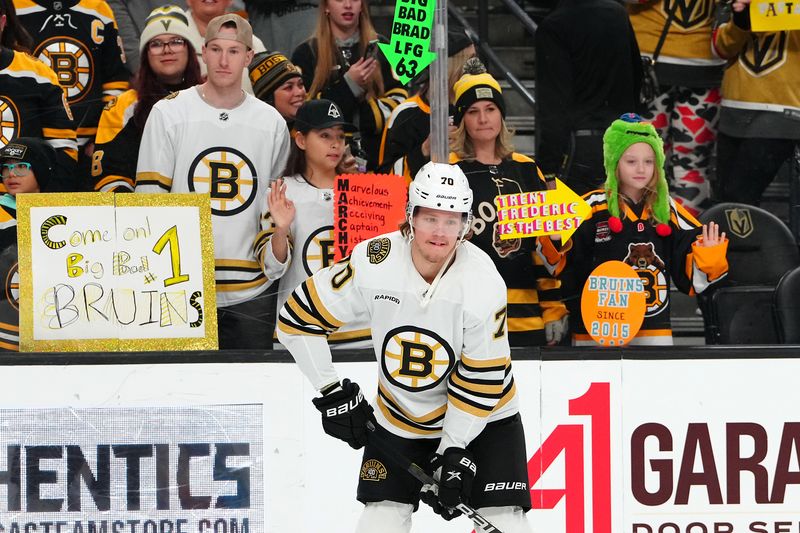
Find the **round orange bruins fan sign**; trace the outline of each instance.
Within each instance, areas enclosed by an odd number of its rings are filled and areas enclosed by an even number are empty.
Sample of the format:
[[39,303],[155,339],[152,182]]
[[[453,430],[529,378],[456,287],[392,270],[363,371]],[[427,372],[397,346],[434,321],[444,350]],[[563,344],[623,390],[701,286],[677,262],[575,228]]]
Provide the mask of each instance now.
[[599,265],[590,275],[583,290],[581,302],[582,317],[587,331],[596,342],[604,346],[621,346],[628,343],[638,332],[643,322],[646,308],[646,295],[643,281],[632,267],[620,261],[609,261]]

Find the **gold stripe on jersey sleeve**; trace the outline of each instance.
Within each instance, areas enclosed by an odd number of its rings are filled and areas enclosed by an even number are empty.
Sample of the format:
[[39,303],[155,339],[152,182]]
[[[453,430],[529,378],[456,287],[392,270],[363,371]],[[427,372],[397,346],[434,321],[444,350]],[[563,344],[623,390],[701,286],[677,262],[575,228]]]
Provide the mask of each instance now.
[[534,289],[517,289],[509,288],[507,291],[508,304],[535,304],[539,303],[538,292]]
[[544,290],[557,289],[561,287],[560,280],[553,278],[539,278],[537,281],[537,289],[541,291]]
[[172,179],[157,172],[137,172],[136,177],[136,185],[157,185],[167,190],[167,191],[171,190]]
[[[114,191],[123,190],[128,191],[132,191],[134,186],[133,180],[127,177],[116,175],[108,175],[97,182],[95,186],[95,191],[100,191],[112,184],[117,183],[119,184],[113,188]],[[105,190],[102,192],[113,192],[110,188],[109,190]]]
[[316,312],[327,322],[336,328],[340,327],[345,323],[338,320],[327,310],[319,297],[314,278],[307,278],[305,285],[308,291],[309,299],[309,304],[315,312]]
[[127,90],[130,84],[126,81],[111,81],[103,84],[102,86],[104,90]]
[[285,303],[285,306],[292,310],[296,314],[298,319],[302,321],[306,324],[322,328],[322,329],[328,331],[327,327],[319,322],[319,320],[312,315],[301,306],[293,294],[289,298]]
[[504,384],[502,380],[500,380],[496,383],[490,384],[481,384],[468,381],[463,378],[456,372],[451,374],[450,379],[454,385],[466,392],[472,392],[481,394],[496,395],[502,393]]
[[97,127],[82,127],[76,129],[76,134],[80,137],[95,136],[97,131]]
[[369,98],[368,103],[373,115],[375,126],[376,124],[376,131],[382,131],[383,127],[383,116],[379,108],[377,101]]
[[[446,412],[447,405],[445,404],[426,414],[414,416],[398,406],[398,402],[394,397],[382,383],[378,385],[380,393],[387,397],[389,401],[393,403],[395,408],[402,414],[402,416],[413,422],[420,424],[430,424],[435,420],[443,416]],[[378,400],[382,401],[381,396],[378,394]]]
[[330,343],[336,343],[351,342],[365,340],[369,340],[371,337],[371,329],[367,328],[363,329],[348,331],[344,331],[338,330],[330,334],[328,339]]
[[505,368],[508,363],[509,357],[505,357],[485,360],[475,359],[462,354],[461,357],[461,362],[469,367],[482,369],[485,368],[501,367]]
[[75,139],[75,130],[70,129],[52,128],[42,127],[42,136],[46,138],[59,139]]
[[216,288],[217,292],[230,292],[249,289],[260,286],[268,281],[265,276],[261,276],[256,279],[251,281],[245,281],[225,280],[225,284],[221,284],[217,279]]
[[278,328],[284,333],[291,335],[309,336],[322,337],[326,336],[325,332],[314,333],[307,331],[301,330],[292,326],[281,320],[278,320]]
[[261,270],[260,266],[257,261],[234,259],[217,259],[215,262],[215,268],[220,269],[236,270],[257,271]]
[[19,346],[14,344],[1,341],[0,342],[0,348],[10,351],[18,352],[19,350]]
[[19,332],[19,325],[11,324],[3,322],[0,322],[0,329],[2,329],[14,332]]
[[451,394],[448,394],[448,402],[452,405],[460,410],[477,417],[481,418],[485,418],[492,412],[493,408],[479,408],[463,401]]
[[498,403],[494,406],[493,412],[498,411],[509,402],[516,396],[516,385],[515,380],[512,384],[510,389],[503,396]]
[[399,418],[398,418],[396,414],[388,408],[380,397],[378,397],[377,402],[379,408],[389,422],[395,426],[405,431],[420,435],[429,436],[441,430],[437,428],[426,430],[410,425]]

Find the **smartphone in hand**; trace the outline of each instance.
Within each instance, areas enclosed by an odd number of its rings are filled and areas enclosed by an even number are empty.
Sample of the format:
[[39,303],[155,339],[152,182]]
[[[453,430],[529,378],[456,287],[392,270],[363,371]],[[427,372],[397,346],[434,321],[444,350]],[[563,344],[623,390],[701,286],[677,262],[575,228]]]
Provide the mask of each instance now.
[[378,45],[379,41],[378,39],[374,39],[369,41],[365,49],[363,57],[365,60],[370,58],[377,59],[379,49]]

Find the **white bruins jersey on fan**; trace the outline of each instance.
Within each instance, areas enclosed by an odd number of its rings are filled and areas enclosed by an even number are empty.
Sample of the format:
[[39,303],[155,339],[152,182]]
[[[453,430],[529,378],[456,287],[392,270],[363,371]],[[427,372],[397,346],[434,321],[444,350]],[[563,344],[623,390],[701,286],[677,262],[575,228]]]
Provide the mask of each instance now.
[[256,257],[254,243],[260,231],[266,229],[267,190],[270,180],[279,177],[285,165],[288,154],[289,140],[285,121],[274,108],[249,95],[235,109],[218,109],[204,102],[195,86],[173,94],[158,102],[152,109],[144,129],[137,166],[135,192],[209,193],[211,198],[212,225],[214,237],[217,303],[219,308],[248,301],[265,290],[270,285]]
[[430,286],[413,266],[409,241],[397,231],[358,244],[350,257],[316,273],[295,290],[281,310],[278,321],[279,339],[291,352],[301,370],[318,390],[338,380],[324,336],[365,310],[369,316],[375,353],[379,364],[379,380],[377,396],[373,403],[377,421],[390,432],[405,438],[443,438],[438,449],[443,450],[450,446],[464,447],[480,433],[487,422],[509,417],[519,410],[511,366],[510,351],[506,329],[506,288],[489,256],[468,241],[459,245],[453,264],[441,278],[430,301],[423,307],[420,302]]
[[[286,198],[294,203],[296,215],[291,225],[288,256],[284,264],[277,260],[273,252],[271,237],[274,229],[272,218],[268,212],[267,219],[270,228],[258,237],[256,245],[256,253],[262,263],[267,278],[274,281],[279,279],[277,309],[281,308],[293,290],[314,273],[333,264],[334,252],[333,222],[334,218],[333,189],[320,189],[310,184],[300,175],[285,177],[286,191]],[[371,347],[369,325],[365,316],[358,320],[344,325],[328,337],[328,342],[338,348],[346,349],[367,348]]]

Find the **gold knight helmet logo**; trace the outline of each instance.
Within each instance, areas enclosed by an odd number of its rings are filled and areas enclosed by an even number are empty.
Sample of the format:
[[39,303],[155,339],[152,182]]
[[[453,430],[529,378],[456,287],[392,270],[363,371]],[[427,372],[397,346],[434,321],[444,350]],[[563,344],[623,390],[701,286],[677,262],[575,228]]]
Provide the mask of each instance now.
[[738,237],[743,239],[749,237],[754,230],[750,209],[735,208],[726,210],[725,213],[729,227],[729,231]]

